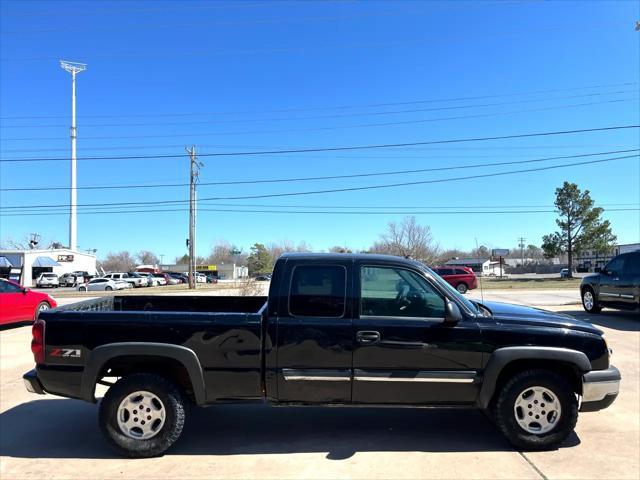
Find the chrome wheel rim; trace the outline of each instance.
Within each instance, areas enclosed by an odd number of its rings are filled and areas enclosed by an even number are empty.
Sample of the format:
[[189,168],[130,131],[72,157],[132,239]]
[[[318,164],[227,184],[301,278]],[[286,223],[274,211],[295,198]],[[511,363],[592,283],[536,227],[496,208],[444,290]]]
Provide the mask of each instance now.
[[458,285],[457,289],[459,293],[466,293],[467,289],[467,287],[461,284],[459,285]]
[[586,291],[583,295],[583,302],[584,306],[587,310],[591,310],[593,308],[594,304],[594,300],[593,295],[590,291]]
[[538,386],[532,386],[522,391],[517,397],[514,406],[514,412],[515,418],[519,426],[528,433],[539,434],[543,434],[552,430],[558,423],[561,417],[561,407],[560,402],[556,394],[552,391],[544,387]]
[[166,412],[163,402],[154,394],[147,391],[137,391],[126,396],[121,402],[117,411],[117,421],[120,429],[127,437],[139,440],[144,440],[149,439],[157,435],[161,430],[164,424],[166,416]]
[[41,312],[49,309],[49,305],[47,304],[42,304],[38,309],[38,313],[42,313]]

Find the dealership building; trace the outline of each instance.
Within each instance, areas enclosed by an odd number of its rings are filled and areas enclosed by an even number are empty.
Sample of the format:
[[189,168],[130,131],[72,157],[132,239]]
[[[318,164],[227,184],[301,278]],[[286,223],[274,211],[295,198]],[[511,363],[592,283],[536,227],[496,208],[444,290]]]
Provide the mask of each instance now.
[[92,275],[96,275],[96,259],[95,255],[62,248],[63,249],[27,250],[0,250],[0,278],[10,279],[28,287],[34,286],[39,275],[43,273],[53,273],[59,276],[75,271],[85,271]]

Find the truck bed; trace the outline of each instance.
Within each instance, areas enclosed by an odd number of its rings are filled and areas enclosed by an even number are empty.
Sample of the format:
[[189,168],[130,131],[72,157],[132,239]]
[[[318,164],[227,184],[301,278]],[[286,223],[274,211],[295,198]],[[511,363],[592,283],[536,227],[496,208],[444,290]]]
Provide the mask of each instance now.
[[[147,343],[177,345],[192,350],[199,360],[205,385],[212,387],[206,391],[206,401],[262,399],[262,362],[263,316],[267,297],[182,296],[123,295],[99,298],[57,308],[43,313],[40,317],[46,323],[46,363],[38,368],[46,378],[46,370],[58,371],[62,368],[68,372],[78,371],[77,381],[81,382],[83,369],[95,361],[95,350],[104,345]],[[71,349],[79,351],[78,357],[58,357],[53,353],[61,349]],[[52,393],[68,394],[75,397],[86,397],[86,393],[56,391],[52,388]],[[123,357],[121,365],[123,369],[131,360]],[[100,372],[100,376],[107,376],[105,372]]]

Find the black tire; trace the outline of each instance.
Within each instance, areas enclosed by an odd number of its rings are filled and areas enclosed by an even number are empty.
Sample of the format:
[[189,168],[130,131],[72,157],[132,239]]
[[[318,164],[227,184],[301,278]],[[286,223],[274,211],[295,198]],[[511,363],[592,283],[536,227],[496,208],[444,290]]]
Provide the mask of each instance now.
[[468,287],[464,282],[460,282],[462,283],[457,284],[456,288],[459,293],[464,294],[468,291]]
[[[589,313],[596,314],[600,313],[602,309],[598,304],[597,296],[591,287],[585,287],[581,294],[581,302],[584,310]],[[591,295],[592,301],[591,303],[584,297],[590,295]],[[588,305],[591,305],[591,308],[588,308]]]
[[105,291],[112,291],[113,289],[112,287],[108,286],[106,286],[105,289]]
[[[562,376],[547,370],[527,370],[516,375],[506,383],[498,394],[492,409],[492,415],[496,425],[506,438],[517,448],[527,450],[546,450],[556,448],[569,436],[574,429],[578,419],[578,403],[577,398],[571,386]],[[550,390],[557,396],[561,409],[560,417],[553,429],[543,434],[530,433],[518,424],[514,410],[516,398],[524,389],[536,386],[540,386]]]
[[[185,417],[185,410],[184,401],[179,389],[171,382],[160,375],[144,373],[136,373],[122,378],[114,385],[110,387],[100,404],[99,413],[99,422],[100,428],[109,445],[121,455],[132,458],[144,458],[160,456],[175,443],[180,436],[184,425]],[[148,391],[157,396],[162,402],[166,411],[165,423],[156,435],[146,440],[132,438],[124,434],[117,423],[117,411],[120,404],[126,396],[137,391]]]

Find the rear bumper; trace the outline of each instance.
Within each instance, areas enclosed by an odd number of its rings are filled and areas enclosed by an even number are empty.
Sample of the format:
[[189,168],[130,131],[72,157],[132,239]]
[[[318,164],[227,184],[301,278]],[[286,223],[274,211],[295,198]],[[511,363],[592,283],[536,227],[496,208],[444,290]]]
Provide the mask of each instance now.
[[23,375],[23,379],[25,387],[29,392],[39,394],[43,394],[45,393],[41,384],[37,376],[36,370],[33,369]]
[[619,370],[616,367],[612,366],[605,370],[601,370],[593,371],[583,375],[582,402],[580,410],[583,412],[596,411],[609,407],[615,400],[618,396],[621,377]]
[[30,393],[43,394],[48,393],[71,398],[82,398],[81,389],[83,369],[76,367],[38,365],[35,369],[29,371],[23,375],[23,379],[25,387]]

